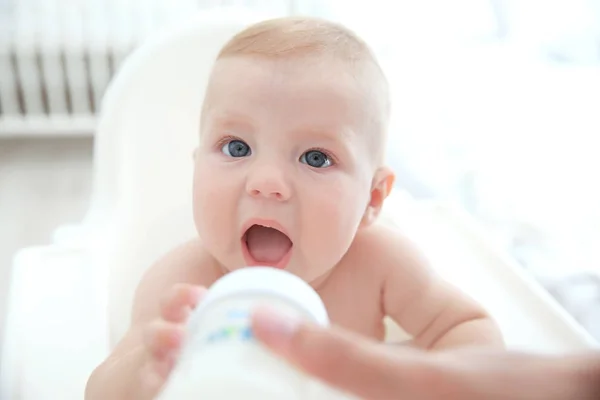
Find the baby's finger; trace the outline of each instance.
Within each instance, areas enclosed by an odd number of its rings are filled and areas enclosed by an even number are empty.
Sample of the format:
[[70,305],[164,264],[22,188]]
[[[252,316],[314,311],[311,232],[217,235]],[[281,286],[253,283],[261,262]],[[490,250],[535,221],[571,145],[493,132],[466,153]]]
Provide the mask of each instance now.
[[200,286],[185,284],[177,284],[170,289],[163,298],[161,302],[161,315],[166,321],[182,323],[186,321],[192,309],[196,307],[206,292],[205,288]]
[[156,320],[150,324],[144,333],[144,342],[151,357],[158,360],[163,360],[174,356],[179,350],[184,340],[185,332],[185,326],[161,320]]
[[139,372],[142,385],[141,386],[140,399],[146,399],[155,398],[163,386],[166,379],[161,373],[156,370],[154,364],[150,363],[143,366]]
[[139,370],[141,382],[140,395],[141,396],[135,397],[141,399],[154,399],[162,389],[165,383],[172,371],[175,363],[175,357],[159,361],[155,360],[150,360]]
[[166,380],[170,374],[174,367],[177,359],[178,358],[174,356],[170,356],[160,360],[152,360],[148,362],[145,366],[143,371],[147,378],[153,378],[160,382]]

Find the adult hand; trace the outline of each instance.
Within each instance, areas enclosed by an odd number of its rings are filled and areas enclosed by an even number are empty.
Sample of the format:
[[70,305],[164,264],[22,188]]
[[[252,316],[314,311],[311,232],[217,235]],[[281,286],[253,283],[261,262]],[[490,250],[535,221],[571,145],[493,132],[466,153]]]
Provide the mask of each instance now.
[[257,338],[273,351],[315,377],[355,396],[371,400],[408,399],[420,400],[439,399],[533,400],[600,399],[600,352],[566,356],[537,355],[476,348],[430,353],[400,346],[394,347],[376,342],[336,328],[321,328],[277,314],[269,310],[258,310],[253,317],[253,330]]

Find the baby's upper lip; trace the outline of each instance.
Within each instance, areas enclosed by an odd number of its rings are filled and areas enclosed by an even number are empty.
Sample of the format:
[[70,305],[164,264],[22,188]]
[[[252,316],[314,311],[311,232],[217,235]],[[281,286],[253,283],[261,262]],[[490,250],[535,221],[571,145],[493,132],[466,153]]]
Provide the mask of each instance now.
[[243,224],[242,228],[241,237],[243,238],[248,230],[254,225],[258,225],[270,228],[273,228],[278,230],[287,236],[291,239],[285,227],[281,224],[275,220],[270,219],[252,218]]

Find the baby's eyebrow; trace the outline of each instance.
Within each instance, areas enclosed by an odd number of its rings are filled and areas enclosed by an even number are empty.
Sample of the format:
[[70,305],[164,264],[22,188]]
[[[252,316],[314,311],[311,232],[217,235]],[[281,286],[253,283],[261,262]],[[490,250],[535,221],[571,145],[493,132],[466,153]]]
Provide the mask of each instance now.
[[309,127],[295,130],[296,133],[301,136],[309,136],[328,140],[341,141],[345,141],[349,139],[354,135],[354,131],[351,129],[338,127],[330,129],[318,128],[313,128]]
[[226,113],[210,113],[207,115],[210,126],[214,127],[223,128],[239,128],[246,128],[254,124],[252,118],[242,114],[236,113],[228,112]]

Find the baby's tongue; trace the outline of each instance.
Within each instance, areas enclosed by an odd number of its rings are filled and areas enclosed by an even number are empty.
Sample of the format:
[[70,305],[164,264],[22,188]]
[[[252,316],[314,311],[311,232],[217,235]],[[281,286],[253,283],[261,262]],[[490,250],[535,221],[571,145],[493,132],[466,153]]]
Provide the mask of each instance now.
[[292,245],[290,239],[284,234],[278,230],[257,225],[253,225],[247,232],[246,239],[248,249],[250,254],[256,261],[260,262],[275,263],[281,260],[288,252]]

